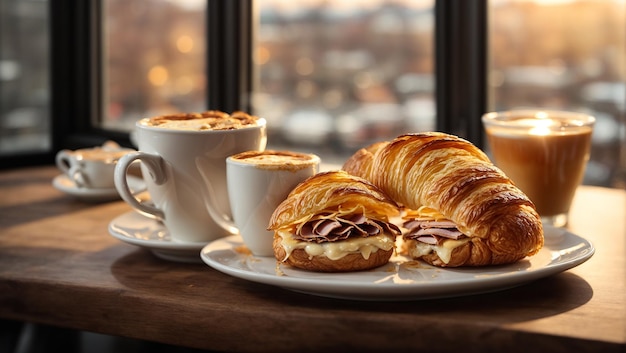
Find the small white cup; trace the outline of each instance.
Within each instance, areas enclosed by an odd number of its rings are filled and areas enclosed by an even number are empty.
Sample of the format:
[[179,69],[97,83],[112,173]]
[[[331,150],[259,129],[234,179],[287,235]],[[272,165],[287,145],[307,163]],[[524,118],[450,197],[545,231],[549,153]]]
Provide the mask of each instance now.
[[109,141],[101,146],[74,150],[65,149],[58,152],[55,159],[57,167],[79,188],[98,189],[115,189],[114,172],[116,164],[121,157],[135,150],[123,148],[113,141]]
[[267,229],[270,218],[275,209],[287,196],[290,191],[298,184],[319,171],[320,158],[316,155],[283,151],[276,151],[268,150],[261,152],[250,151],[231,156],[226,160],[227,168],[228,193],[235,226],[237,227],[246,246],[254,256],[273,256],[273,249],[272,244],[274,232]]
[[[267,142],[266,131],[266,121],[261,118],[248,120],[249,115],[238,114],[239,119],[224,113],[209,111],[211,112],[170,115],[142,119],[136,123],[136,135],[139,151],[124,156],[119,162],[115,171],[115,185],[122,199],[141,213],[163,221],[173,241],[191,243],[205,243],[218,238],[237,233],[237,229],[232,225],[230,207],[227,193],[226,166],[226,157],[243,151],[264,150]],[[127,178],[127,170],[134,161],[139,161],[150,198],[149,200],[138,200],[130,190]]]

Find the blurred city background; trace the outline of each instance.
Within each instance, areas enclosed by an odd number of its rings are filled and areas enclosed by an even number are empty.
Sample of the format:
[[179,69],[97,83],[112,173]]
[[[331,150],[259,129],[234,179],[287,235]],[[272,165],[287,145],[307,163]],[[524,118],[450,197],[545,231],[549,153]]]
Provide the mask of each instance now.
[[[401,133],[434,130],[437,111],[434,102],[434,0],[303,1],[256,0],[254,63],[256,67],[255,90],[248,99],[252,104],[254,113],[267,119],[270,148],[285,148],[318,153],[326,163],[340,163],[355,150],[372,142],[392,138]],[[489,108],[493,111],[527,106],[588,112],[597,117],[592,154],[585,178],[585,184],[623,187],[626,95],[626,3],[622,0],[494,0],[489,2]],[[95,124],[108,129],[130,131],[135,121],[143,117],[180,111],[200,111],[206,109],[206,87],[205,62],[206,0],[159,0],[141,1],[103,0],[104,111]],[[49,40],[47,2],[42,0],[0,0],[0,154],[50,148]]]

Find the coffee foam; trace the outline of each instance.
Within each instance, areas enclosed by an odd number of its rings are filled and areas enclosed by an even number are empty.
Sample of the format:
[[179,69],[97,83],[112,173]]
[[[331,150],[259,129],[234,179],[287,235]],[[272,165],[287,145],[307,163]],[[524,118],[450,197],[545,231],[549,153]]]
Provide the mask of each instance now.
[[313,154],[300,153],[296,152],[286,151],[264,150],[266,151],[250,151],[237,154],[231,157],[232,160],[237,162],[255,165],[258,168],[264,169],[285,170],[297,170],[305,168],[315,164],[319,163],[319,157]]
[[521,114],[509,117],[505,116],[498,118],[484,120],[485,126],[488,133],[494,135],[512,137],[538,136],[559,135],[574,135],[587,133],[592,130],[594,119],[588,116],[570,113],[549,115],[551,114],[525,114]]
[[114,162],[133,150],[128,149],[124,149],[112,150],[97,147],[95,148],[86,149],[82,149],[76,150],[70,153],[76,157],[76,159],[83,160],[100,161],[109,163]]
[[214,110],[200,113],[184,113],[160,116],[142,119],[139,124],[143,126],[159,127],[164,129],[194,131],[217,130],[231,130],[244,128],[258,125],[259,118],[243,112],[236,112],[229,114],[219,111]]
[[531,137],[552,136],[575,135],[589,133],[593,129],[588,126],[567,126],[540,128],[525,126],[517,126],[513,125],[508,127],[500,126],[487,126],[486,130],[488,134],[504,137],[515,138],[519,138],[521,139]]

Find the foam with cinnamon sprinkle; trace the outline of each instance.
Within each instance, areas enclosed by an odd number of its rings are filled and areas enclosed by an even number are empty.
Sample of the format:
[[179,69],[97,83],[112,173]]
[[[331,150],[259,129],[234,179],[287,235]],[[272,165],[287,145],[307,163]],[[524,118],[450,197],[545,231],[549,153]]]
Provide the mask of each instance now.
[[259,118],[240,111],[237,111],[230,114],[215,110],[196,113],[185,113],[165,115],[142,119],[139,123],[144,126],[149,126],[175,130],[201,131],[206,130],[231,130],[249,127],[258,125]]

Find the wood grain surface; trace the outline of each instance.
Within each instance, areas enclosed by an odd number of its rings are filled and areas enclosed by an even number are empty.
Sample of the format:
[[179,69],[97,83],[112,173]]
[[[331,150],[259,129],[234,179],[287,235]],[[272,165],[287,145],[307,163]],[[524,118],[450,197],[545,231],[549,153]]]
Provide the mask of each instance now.
[[578,190],[572,212],[571,231],[592,241],[597,251],[589,261],[569,271],[516,288],[490,294],[444,299],[406,302],[368,302],[322,298],[230,277],[202,264],[182,264],[161,260],[146,250],[120,241],[109,235],[106,227],[113,218],[131,210],[124,202],[88,203],[80,201],[53,188],[51,181],[58,173],[55,167],[46,167],[0,171],[0,318],[30,322],[142,339],[183,346],[221,351],[342,351],[515,352],[539,351],[562,352],[624,352],[626,348],[626,193],[622,190],[583,186]]

